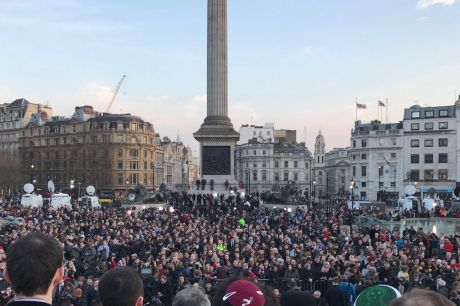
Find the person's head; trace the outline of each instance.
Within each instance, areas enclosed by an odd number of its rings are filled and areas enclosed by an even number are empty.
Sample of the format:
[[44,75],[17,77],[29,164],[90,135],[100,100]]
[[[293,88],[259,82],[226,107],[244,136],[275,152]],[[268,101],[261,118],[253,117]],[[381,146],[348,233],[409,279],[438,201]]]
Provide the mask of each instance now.
[[104,273],[99,282],[98,289],[101,302],[103,306],[139,306],[143,305],[143,283],[136,270],[129,268],[117,268]]
[[299,291],[292,290],[288,290],[281,295],[281,306],[316,306],[317,303],[311,293]]
[[174,298],[172,304],[172,306],[186,306],[190,305],[199,306],[211,306],[211,304],[208,298],[203,292],[202,290],[192,287],[184,289],[178,292]]
[[7,250],[7,267],[4,275],[6,280],[11,284],[17,296],[31,297],[38,296],[47,296],[48,300],[52,295],[54,288],[62,281],[64,272],[63,266],[63,249],[57,240],[50,236],[40,233],[34,233],[23,237],[14,242]]
[[455,303],[454,303],[442,295],[430,290],[412,289],[410,292],[395,300],[391,302],[390,306],[417,306],[421,305],[426,306],[455,306]]
[[315,290],[313,293],[313,297],[316,299],[319,299],[321,296],[321,292],[319,290]]

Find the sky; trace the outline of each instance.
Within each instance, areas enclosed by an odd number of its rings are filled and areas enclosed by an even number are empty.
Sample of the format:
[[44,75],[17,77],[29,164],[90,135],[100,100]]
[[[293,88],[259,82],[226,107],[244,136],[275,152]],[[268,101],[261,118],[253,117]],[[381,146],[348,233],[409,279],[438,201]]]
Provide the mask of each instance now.
[[[388,101],[388,122],[402,121],[403,109],[415,104],[435,106],[453,104],[460,93],[460,0],[228,0],[229,88],[229,114],[236,130],[243,124],[275,123],[275,128],[296,129],[298,141],[305,141],[311,148],[319,129],[325,137],[327,150],[348,145],[355,118],[355,102],[367,104],[367,110],[358,111],[358,120],[369,121],[378,118],[377,100]],[[97,110],[105,111],[121,75],[128,75],[111,109],[113,113],[133,113],[152,123],[159,134],[174,139],[179,135],[185,144],[197,150],[198,146],[192,135],[200,126],[206,113],[206,44],[207,0],[201,0],[0,0],[0,103],[12,101],[17,98],[25,98],[33,102],[48,103],[57,115],[71,116],[76,105],[93,105]]]

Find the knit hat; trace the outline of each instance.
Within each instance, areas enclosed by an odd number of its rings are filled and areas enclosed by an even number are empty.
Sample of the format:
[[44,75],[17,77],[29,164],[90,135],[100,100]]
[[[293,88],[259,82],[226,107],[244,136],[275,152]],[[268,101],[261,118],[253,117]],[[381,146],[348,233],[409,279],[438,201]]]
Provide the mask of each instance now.
[[237,280],[239,281],[232,282],[227,288],[224,296],[222,301],[227,301],[233,306],[263,306],[265,302],[265,298],[263,294],[261,289],[255,284],[249,281],[245,280]]
[[311,293],[294,290],[288,290],[281,295],[281,306],[315,306],[317,305],[315,299]]

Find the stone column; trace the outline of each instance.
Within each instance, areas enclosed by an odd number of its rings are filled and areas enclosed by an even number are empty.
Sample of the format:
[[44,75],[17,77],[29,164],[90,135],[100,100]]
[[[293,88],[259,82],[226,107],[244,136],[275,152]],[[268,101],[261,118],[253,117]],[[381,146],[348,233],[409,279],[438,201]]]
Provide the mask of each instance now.
[[208,0],[208,35],[207,58],[207,116],[215,120],[218,119],[224,120],[228,118],[228,103],[227,56],[227,0]]

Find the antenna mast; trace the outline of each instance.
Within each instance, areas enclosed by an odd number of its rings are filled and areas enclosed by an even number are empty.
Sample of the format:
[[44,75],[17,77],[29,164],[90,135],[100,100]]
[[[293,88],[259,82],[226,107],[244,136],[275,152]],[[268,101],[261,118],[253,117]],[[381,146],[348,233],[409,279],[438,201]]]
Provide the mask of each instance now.
[[124,80],[127,76],[125,75],[123,75],[119,81],[114,92],[109,104],[106,110],[106,112],[107,114],[110,110],[121,86]]

